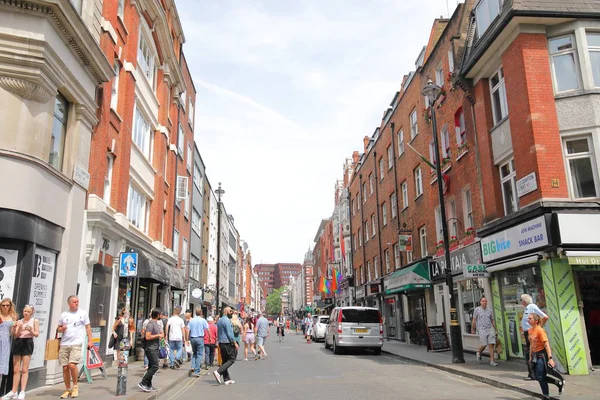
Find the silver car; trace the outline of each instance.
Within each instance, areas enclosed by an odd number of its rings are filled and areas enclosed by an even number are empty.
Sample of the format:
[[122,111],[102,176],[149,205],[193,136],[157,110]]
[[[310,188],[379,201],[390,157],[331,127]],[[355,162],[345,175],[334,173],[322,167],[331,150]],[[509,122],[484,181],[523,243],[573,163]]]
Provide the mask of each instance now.
[[320,340],[325,338],[326,331],[329,320],[329,315],[319,315],[317,316],[313,316],[312,341],[313,339],[316,343]]
[[357,348],[372,349],[376,355],[380,355],[383,344],[383,325],[380,311],[376,308],[368,307],[338,307],[332,311],[325,335],[324,344],[326,349],[332,347],[335,354],[340,354],[344,348]]

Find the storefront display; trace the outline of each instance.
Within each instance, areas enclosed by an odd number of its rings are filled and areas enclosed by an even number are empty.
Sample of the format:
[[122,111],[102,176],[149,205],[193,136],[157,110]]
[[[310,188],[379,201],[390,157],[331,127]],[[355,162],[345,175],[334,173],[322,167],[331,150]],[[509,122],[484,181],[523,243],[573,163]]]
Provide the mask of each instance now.
[[464,320],[463,328],[465,334],[471,334],[471,326],[474,309],[479,306],[479,302],[484,293],[484,278],[479,278],[477,279],[468,279],[457,282],[458,286],[460,286],[460,304],[459,306],[462,311],[459,318]]

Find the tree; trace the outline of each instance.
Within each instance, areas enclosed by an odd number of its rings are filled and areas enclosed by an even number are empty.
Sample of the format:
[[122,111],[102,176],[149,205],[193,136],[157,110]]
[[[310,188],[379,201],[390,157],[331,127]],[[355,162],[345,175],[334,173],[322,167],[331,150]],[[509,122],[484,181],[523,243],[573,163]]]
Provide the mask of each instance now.
[[279,315],[282,310],[281,294],[283,293],[284,288],[282,287],[278,289],[275,289],[272,293],[267,296],[267,301],[266,308],[267,314],[274,315]]

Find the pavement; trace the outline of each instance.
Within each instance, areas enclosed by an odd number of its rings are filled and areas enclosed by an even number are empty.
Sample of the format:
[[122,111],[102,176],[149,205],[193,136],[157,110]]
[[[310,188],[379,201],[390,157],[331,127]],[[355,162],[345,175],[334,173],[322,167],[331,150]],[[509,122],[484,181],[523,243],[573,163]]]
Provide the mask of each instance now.
[[[452,351],[440,352],[428,352],[425,347],[406,343],[394,340],[386,341],[385,341],[382,352],[406,361],[423,365],[441,370],[489,384],[493,386],[517,391],[538,398],[542,398],[538,381],[525,381],[524,379],[527,375],[527,369],[524,360],[497,361],[499,365],[495,367],[490,366],[488,358],[484,356],[481,365],[477,362],[475,354],[464,353],[465,364],[452,364]],[[600,370],[590,371],[590,375],[579,376],[565,375],[565,390],[560,399],[600,399]],[[557,399],[557,391],[556,386],[550,384],[550,394]]]

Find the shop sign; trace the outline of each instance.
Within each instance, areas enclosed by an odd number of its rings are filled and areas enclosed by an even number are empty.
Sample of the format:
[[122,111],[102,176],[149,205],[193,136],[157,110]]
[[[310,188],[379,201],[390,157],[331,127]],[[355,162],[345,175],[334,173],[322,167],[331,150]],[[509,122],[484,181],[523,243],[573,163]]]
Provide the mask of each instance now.
[[547,228],[544,215],[534,219],[499,232],[481,239],[480,243],[484,262],[488,262],[494,260],[543,247],[549,244]]
[[18,257],[18,251],[11,249],[0,249],[0,300],[4,298],[14,298],[14,288],[16,276],[16,269]]
[[78,184],[83,188],[88,191],[90,179],[90,175],[86,169],[78,165],[74,165],[73,176],[73,181]]
[[39,336],[34,339],[34,349],[30,363],[30,368],[36,368],[44,366],[45,344],[48,337],[48,328],[50,324],[49,316],[52,303],[53,285],[55,277],[56,254],[38,247],[35,252],[35,261],[33,274],[31,282],[31,289],[28,304],[33,305],[35,309],[35,317],[39,322]]
[[487,270],[487,266],[483,264],[478,264],[474,265],[468,265],[464,266],[463,273],[464,277],[467,278],[487,278],[489,277],[489,273]]
[[570,244],[581,245],[586,244],[591,245],[595,245],[600,242],[600,230],[596,228],[600,225],[600,214],[567,214],[557,213],[558,222],[560,233],[561,244]]
[[202,295],[202,289],[198,288],[196,288],[192,290],[191,295],[194,298],[199,299]]
[[358,288],[356,288],[355,297],[358,298],[364,298],[365,296],[365,288],[366,287],[362,286]]
[[399,236],[399,240],[398,244],[399,248],[399,251],[413,251],[412,244],[412,235],[408,234],[409,235],[402,234],[400,235]]
[[367,287],[367,295],[370,296],[370,295],[377,294],[381,292],[379,284],[369,284]]
[[568,257],[568,260],[569,264],[574,265],[600,265],[600,256],[596,257],[590,256],[583,256],[581,257]]
[[[464,268],[466,265],[481,264],[482,259],[479,244],[474,244],[455,250],[450,253],[452,275],[457,275],[463,273]],[[444,276],[446,267],[445,256],[441,256],[433,259],[433,262],[430,262],[430,276],[432,280],[439,278]]]
[[521,197],[538,189],[535,171],[526,176],[516,181],[517,193],[518,197]]

